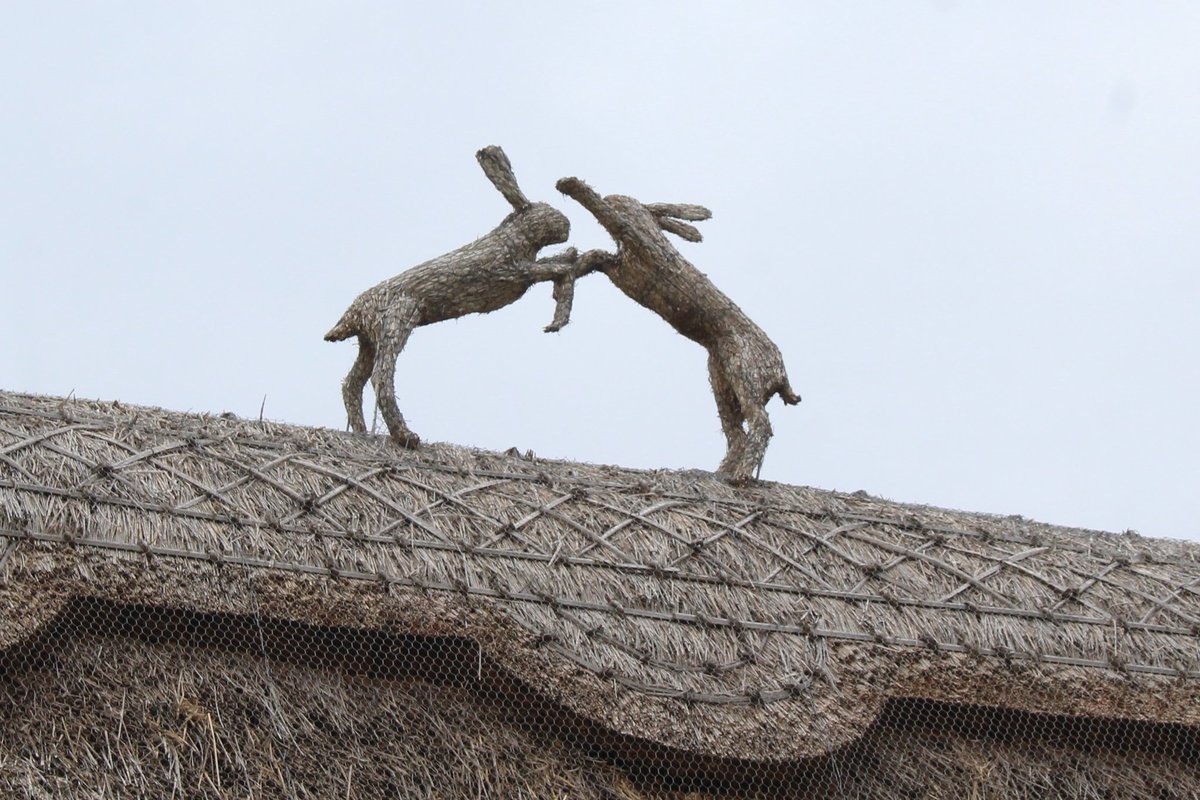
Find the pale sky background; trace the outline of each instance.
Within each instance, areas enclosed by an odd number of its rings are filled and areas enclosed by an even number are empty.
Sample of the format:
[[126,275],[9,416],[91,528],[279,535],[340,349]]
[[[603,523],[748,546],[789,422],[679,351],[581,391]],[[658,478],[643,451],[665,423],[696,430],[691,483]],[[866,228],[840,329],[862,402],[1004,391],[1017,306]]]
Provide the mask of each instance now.
[[[679,248],[774,338],[804,403],[769,406],[775,431],[762,476],[773,480],[1101,529],[1200,539],[1200,5],[1162,2],[594,3],[3,3],[0,24],[0,388],[255,416],[299,424],[344,427],[339,386],[356,346],[320,338],[361,289],[489,231],[510,210],[473,160],[479,146],[503,145],[525,192],[568,213],[578,247],[612,247],[597,223],[552,187],[558,177],[578,174],[602,192],[710,206],[704,243]],[[578,283],[572,324],[557,336],[540,333],[553,311],[548,284],[499,312],[418,329],[397,366],[398,401],[424,439],[626,466],[714,468],[725,451],[701,350],[596,275]]]

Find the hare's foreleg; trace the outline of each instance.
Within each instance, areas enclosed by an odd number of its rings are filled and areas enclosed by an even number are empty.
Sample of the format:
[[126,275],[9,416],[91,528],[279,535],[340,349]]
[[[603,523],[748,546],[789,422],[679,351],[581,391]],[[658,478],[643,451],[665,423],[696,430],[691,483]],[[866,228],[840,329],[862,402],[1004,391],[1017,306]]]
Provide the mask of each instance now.
[[567,325],[569,321],[573,303],[575,276],[567,275],[554,281],[552,295],[555,302],[555,311],[551,323],[544,328],[544,332],[557,332]]
[[555,310],[552,322],[543,329],[547,332],[558,332],[569,322],[573,303],[575,280],[593,272],[603,270],[615,264],[617,259],[613,254],[598,250],[587,251],[581,257],[573,246],[560,255],[538,260],[534,266],[542,271],[537,273],[538,280],[552,280]]

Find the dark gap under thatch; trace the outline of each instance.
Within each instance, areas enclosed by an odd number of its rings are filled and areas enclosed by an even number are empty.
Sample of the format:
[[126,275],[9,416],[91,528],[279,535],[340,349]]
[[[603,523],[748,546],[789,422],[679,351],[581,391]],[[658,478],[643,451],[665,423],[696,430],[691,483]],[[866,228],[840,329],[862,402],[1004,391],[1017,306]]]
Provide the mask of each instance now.
[[894,698],[887,701],[875,727],[907,730],[915,733],[940,731],[974,739],[986,738],[1019,746],[1032,738],[1069,748],[1138,752],[1200,762],[1200,729],[1183,725],[1120,719],[1103,719],[1046,714],[1037,714],[995,707],[951,703],[920,698]]
[[[13,722],[39,714],[38,696],[55,697],[66,673],[89,675],[71,707],[81,735],[97,739],[83,750],[122,736],[127,695],[154,695],[153,684],[168,685],[175,673],[192,672],[209,685],[207,697],[192,699],[180,688],[176,708],[159,702],[140,732],[155,738],[154,713],[183,725],[182,739],[190,741],[189,723],[208,715],[212,743],[194,742],[191,762],[177,754],[158,765],[167,777],[153,780],[154,765],[124,770],[130,785],[189,796],[264,796],[395,796],[452,797],[475,780],[500,796],[643,797],[673,797],[684,791],[709,796],[835,796],[906,797],[917,787],[975,785],[977,796],[1084,796],[1088,786],[1122,797],[1181,797],[1200,780],[1198,731],[1186,726],[1052,716],[910,698],[891,700],[865,737],[827,756],[791,762],[707,758],[611,731],[549,700],[486,657],[470,638],[420,636],[79,598],[74,600],[31,640],[0,654],[0,718]],[[425,747],[446,750],[430,764],[473,745],[472,757],[483,762],[501,752],[511,763],[471,777],[463,773],[436,777],[392,765],[388,770],[361,763],[357,780],[343,771],[346,786],[332,786],[335,763],[348,748],[384,765],[397,757],[389,739],[399,735],[412,750],[411,731],[392,730],[323,705],[312,697],[335,684],[347,695],[386,693],[387,702],[366,703],[361,715],[387,709],[426,720]],[[285,713],[312,723],[308,746],[289,745],[260,698],[213,687],[265,669],[272,687],[289,695]],[[34,754],[14,740],[21,730],[47,723],[36,719],[0,728],[0,789],[17,786],[2,768],[9,754],[46,764],[77,759],[79,739],[64,756],[61,743]],[[121,693],[121,723],[88,725],[86,718],[106,693]],[[277,761],[270,781],[249,769],[255,742]],[[225,766],[218,753],[244,752],[242,772]],[[156,752],[162,747],[131,739],[124,759],[139,747]],[[534,762],[547,772],[541,785],[527,774]],[[223,712],[226,722],[220,738],[211,719]],[[473,734],[502,742],[471,745]],[[126,653],[144,665],[119,664]],[[60,777],[84,780],[59,766]],[[357,726],[357,742],[346,737]],[[1187,773],[1180,784],[1170,776]]]

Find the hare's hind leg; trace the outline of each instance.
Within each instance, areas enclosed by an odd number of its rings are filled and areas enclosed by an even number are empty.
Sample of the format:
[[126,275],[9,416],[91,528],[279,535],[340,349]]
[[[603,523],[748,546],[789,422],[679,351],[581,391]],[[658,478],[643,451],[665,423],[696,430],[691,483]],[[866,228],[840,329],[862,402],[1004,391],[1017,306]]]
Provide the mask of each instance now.
[[736,484],[744,483],[755,477],[763,462],[769,441],[773,434],[770,422],[761,393],[753,390],[753,375],[748,375],[745,370],[734,370],[730,377],[730,383],[742,413],[746,421],[746,433],[743,447],[736,461],[732,462],[726,471],[731,481]]
[[727,421],[723,415],[722,421],[730,440],[730,447],[720,469],[731,483],[742,484],[752,479],[762,463],[772,432],[770,421],[765,408],[765,392],[761,389],[762,381],[758,374],[758,363],[755,352],[746,352],[737,339],[729,339],[727,347],[710,357],[710,370],[715,391],[726,398],[725,402],[736,409],[736,414]]
[[743,427],[744,417],[739,401],[718,358],[710,354],[708,363],[711,383],[723,432],[727,441],[727,451],[717,471],[731,476],[743,458],[743,454],[746,446],[746,433]]
[[372,342],[360,333],[358,337],[359,350],[355,361],[343,382],[342,391],[349,426],[355,433],[365,433],[366,427],[363,412],[363,390],[372,373],[375,357],[375,348]]
[[391,312],[376,347],[372,380],[379,408],[394,443],[405,448],[415,449],[420,443],[419,437],[409,429],[395,401],[394,376],[396,361],[415,325],[417,314],[416,303],[405,297]]
[[[741,461],[731,472],[732,480],[739,482],[749,481],[761,467],[769,441],[773,434],[766,409],[759,405],[750,405],[747,409],[747,438]],[[750,401],[754,398],[746,397]]]

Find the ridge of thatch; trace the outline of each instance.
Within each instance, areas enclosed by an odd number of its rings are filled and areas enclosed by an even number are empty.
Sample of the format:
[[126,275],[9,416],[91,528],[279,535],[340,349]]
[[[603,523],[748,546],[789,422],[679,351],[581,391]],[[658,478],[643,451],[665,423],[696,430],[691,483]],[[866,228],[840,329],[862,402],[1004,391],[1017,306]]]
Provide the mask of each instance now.
[[765,482],[735,490],[706,473],[634,470],[512,457],[442,445],[398,453],[379,437],[95,402],[0,393],[0,606],[21,611],[0,617],[0,654],[16,652],[75,602],[88,601],[474,641],[484,657],[551,701],[612,732],[705,757],[782,760],[822,755],[862,737],[891,697],[971,704],[1022,713],[1200,726],[1200,547],[1188,543],[1077,530]]

